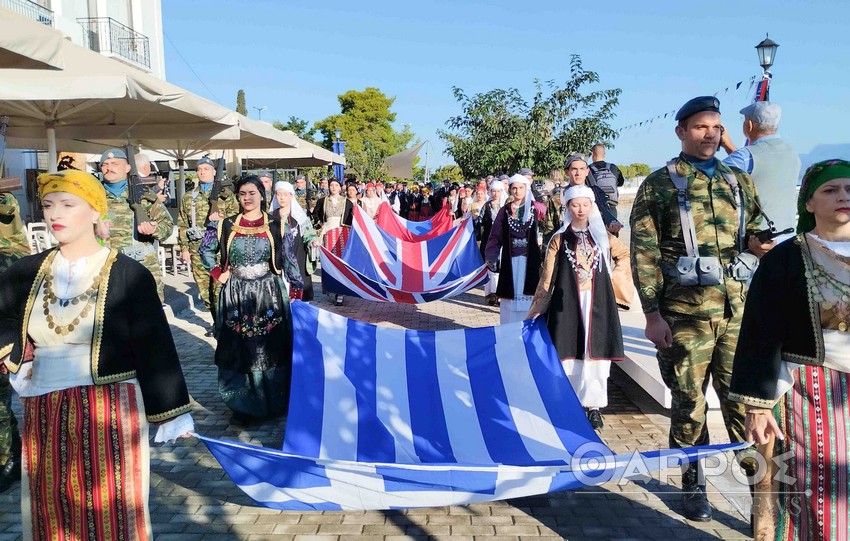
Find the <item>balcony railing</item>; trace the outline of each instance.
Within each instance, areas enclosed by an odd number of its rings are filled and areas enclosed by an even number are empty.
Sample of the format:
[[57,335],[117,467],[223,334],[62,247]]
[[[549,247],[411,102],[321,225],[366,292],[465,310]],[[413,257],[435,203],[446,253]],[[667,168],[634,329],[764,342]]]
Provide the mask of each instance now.
[[76,20],[83,28],[85,45],[90,49],[96,52],[112,54],[150,69],[149,39],[143,35],[109,17],[101,18],[80,18]]
[[37,21],[47,26],[54,26],[54,15],[52,11],[30,0],[0,0],[0,7],[1,7]]

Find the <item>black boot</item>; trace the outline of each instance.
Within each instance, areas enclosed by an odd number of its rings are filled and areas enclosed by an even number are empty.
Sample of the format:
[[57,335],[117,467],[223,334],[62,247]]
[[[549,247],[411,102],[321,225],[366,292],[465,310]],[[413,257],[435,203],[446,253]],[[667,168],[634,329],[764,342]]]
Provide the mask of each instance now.
[[597,408],[592,408],[587,411],[587,416],[589,420],[591,425],[594,430],[600,430],[604,427],[604,423],[601,414],[600,410]]
[[682,480],[683,502],[683,514],[687,519],[695,521],[710,521],[712,517],[712,509],[707,499],[704,485],[700,485],[699,478],[701,469],[698,463],[690,463],[687,468],[683,471]]
[[7,461],[0,466],[0,493],[5,491],[21,479],[21,443],[20,436],[15,432],[12,438],[11,455]]

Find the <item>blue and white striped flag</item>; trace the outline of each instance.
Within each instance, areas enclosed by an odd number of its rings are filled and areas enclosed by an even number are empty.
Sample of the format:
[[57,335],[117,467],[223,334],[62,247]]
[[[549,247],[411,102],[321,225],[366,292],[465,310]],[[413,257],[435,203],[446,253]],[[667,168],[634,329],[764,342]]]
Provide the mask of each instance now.
[[276,509],[381,509],[451,505],[533,495],[604,483],[611,479],[639,475],[731,448],[722,446],[615,456],[593,431],[561,367],[542,319],[484,328],[443,331],[420,331],[385,328],[348,319],[297,301],[292,306],[295,341],[291,398],[283,451],[207,438],[202,438],[236,484],[259,504]]

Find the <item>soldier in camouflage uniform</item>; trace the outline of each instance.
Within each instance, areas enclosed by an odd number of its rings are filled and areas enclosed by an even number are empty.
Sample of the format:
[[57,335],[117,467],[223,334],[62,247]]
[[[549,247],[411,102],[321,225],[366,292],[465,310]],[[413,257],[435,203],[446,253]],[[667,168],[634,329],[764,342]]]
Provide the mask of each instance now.
[[[723,417],[731,442],[744,441],[744,411],[742,405],[728,400],[732,366],[745,301],[746,281],[735,280],[726,269],[739,255],[739,206],[735,190],[723,174],[733,177],[742,191],[746,233],[757,232],[761,219],[755,187],[747,173],[731,168],[714,158],[722,133],[718,99],[703,96],[688,102],[678,111],[676,133],[682,143],[682,153],[674,160],[676,171],[687,180],[687,197],[690,202],[699,258],[719,257],[721,271],[718,285],[681,286],[675,270],[680,257],[687,255],[684,235],[690,235],[690,227],[681,223],[677,190],[666,167],[656,171],[646,178],[637,192],[631,216],[631,257],[632,271],[646,318],[646,337],[655,344],[662,377],[672,393],[671,422],[669,444],[673,448],[708,444],[705,389],[710,375],[721,402]],[[706,500],[699,467],[693,464],[683,472],[684,514],[688,519],[704,521],[711,519],[711,508]],[[770,246],[753,241],[748,246],[751,252],[760,257]]]
[[[21,443],[17,420],[12,411],[11,402],[12,390],[5,367],[0,363],[0,493],[20,478]],[[0,193],[0,273],[4,272],[14,262],[31,253],[24,226],[20,216],[20,209],[16,198],[10,193]],[[5,354],[0,350],[0,359]]]
[[[164,302],[164,288],[162,280],[162,272],[155,243],[166,239],[173,233],[173,221],[160,196],[144,197],[141,205],[148,213],[150,220],[140,224],[135,224],[134,211],[130,208],[128,178],[131,167],[123,150],[114,148],[102,153],[100,164],[107,196],[109,231],[108,241],[110,248],[121,250],[136,247],[144,251],[143,258],[139,261],[153,274],[161,301]],[[139,241],[134,242],[134,228]]]
[[209,157],[199,159],[197,166],[198,183],[193,191],[184,195],[178,209],[178,244],[184,261],[191,264],[192,273],[200,293],[200,297],[209,311],[214,314],[213,304],[216,297],[218,285],[211,277],[201,262],[199,249],[201,244],[201,239],[197,234],[202,234],[209,227],[215,229],[219,219],[237,214],[239,209],[237,200],[231,190],[226,188],[221,191],[217,199],[218,212],[211,213],[209,197],[212,189],[216,171],[214,163]]
[[308,189],[306,177],[305,175],[298,175],[295,179],[295,198],[310,218],[318,200],[318,198],[315,191]]

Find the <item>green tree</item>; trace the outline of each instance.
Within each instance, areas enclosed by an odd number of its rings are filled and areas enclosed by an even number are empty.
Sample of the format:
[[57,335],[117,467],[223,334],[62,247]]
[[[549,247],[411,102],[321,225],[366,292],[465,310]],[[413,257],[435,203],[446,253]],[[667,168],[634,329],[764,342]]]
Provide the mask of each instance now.
[[247,110],[245,97],[245,93],[243,89],[239,89],[237,93],[236,108],[236,112],[245,116],[249,115],[248,114]]
[[445,179],[449,179],[453,183],[464,184],[465,180],[463,172],[458,165],[450,164],[452,165],[445,165],[437,168],[430,173],[431,180],[440,183]]
[[587,152],[594,143],[601,142],[611,149],[611,141],[619,135],[609,125],[617,105],[621,89],[591,90],[586,88],[599,82],[598,73],[584,69],[580,57],[573,54],[570,66],[570,78],[560,87],[550,80],[543,83],[535,79],[535,93],[530,101],[524,98],[517,88],[495,89],[485,93],[467,96],[461,88],[453,88],[454,97],[461,103],[462,113],[446,121],[449,130],[440,130],[439,135],[447,144],[447,153],[452,156],[467,178],[477,178],[496,173],[514,173],[524,166],[539,171],[547,171],[556,166],[563,166],[568,155],[574,152]]
[[335,130],[340,129],[345,142],[346,174],[353,174],[362,179],[385,179],[386,175],[383,166],[384,159],[403,150],[414,139],[414,135],[407,124],[399,131],[393,128],[393,124],[396,120],[396,114],[390,110],[396,99],[387,96],[376,87],[368,87],[362,91],[350,90],[338,96],[341,112],[315,123],[315,128],[322,133],[322,144],[325,148],[332,149]]
[[293,132],[300,138],[310,142],[314,142],[314,134],[316,130],[315,126],[311,126],[309,121],[294,116],[290,116],[286,123],[276,120],[272,123],[274,127],[280,130]]
[[646,164],[642,163],[633,163],[630,167],[632,168],[633,176],[637,177],[642,175],[643,177],[647,176],[652,172],[650,166]]

